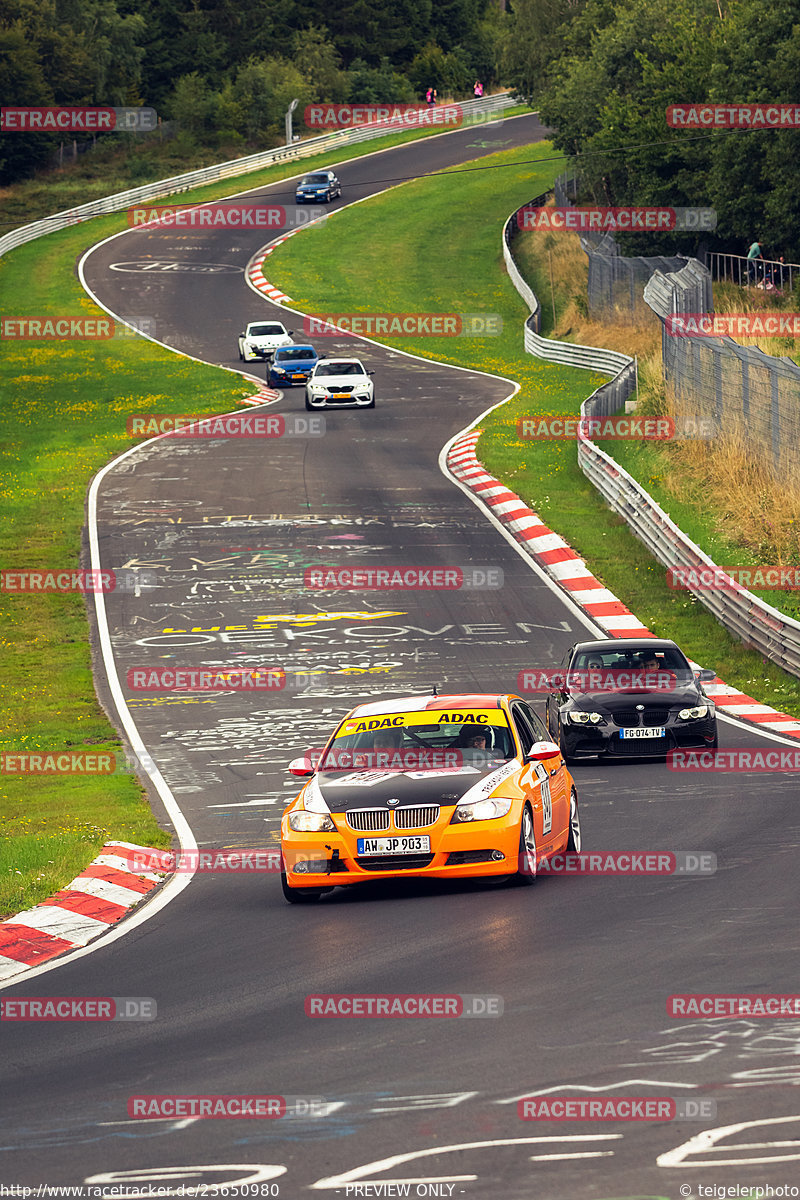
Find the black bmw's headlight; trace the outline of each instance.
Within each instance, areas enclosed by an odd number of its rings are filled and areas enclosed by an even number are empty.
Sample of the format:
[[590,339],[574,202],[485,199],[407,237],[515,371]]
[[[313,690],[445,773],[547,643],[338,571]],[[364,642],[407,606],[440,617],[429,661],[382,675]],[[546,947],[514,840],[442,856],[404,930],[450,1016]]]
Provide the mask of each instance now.
[[709,706],[705,704],[694,707],[681,709],[679,713],[679,718],[683,720],[698,719],[706,717],[709,711]]
[[589,724],[594,725],[598,725],[605,722],[602,713],[573,710],[568,713],[568,720],[574,724],[585,725]]

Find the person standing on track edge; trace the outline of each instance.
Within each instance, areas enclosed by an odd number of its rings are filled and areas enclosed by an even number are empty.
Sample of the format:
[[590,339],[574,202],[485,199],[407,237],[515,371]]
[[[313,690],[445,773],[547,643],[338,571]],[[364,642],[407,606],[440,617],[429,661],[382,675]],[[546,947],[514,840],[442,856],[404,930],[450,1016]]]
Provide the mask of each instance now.
[[473,88],[474,96],[477,98],[482,98],[484,90],[483,86],[480,80],[476,80]]
[[426,93],[426,101],[429,107],[431,107],[435,105],[437,101],[437,92],[435,88],[429,87]]

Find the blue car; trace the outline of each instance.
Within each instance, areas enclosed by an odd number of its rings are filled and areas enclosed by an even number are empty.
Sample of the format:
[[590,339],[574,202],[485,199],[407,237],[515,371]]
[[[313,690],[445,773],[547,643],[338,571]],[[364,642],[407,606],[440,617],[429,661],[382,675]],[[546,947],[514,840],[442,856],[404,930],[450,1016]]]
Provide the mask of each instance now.
[[268,381],[271,386],[290,387],[307,381],[317,363],[319,355],[311,345],[290,345],[276,350],[269,369]]
[[296,188],[296,203],[315,202],[329,202],[342,194],[341,184],[334,172],[330,170],[320,170],[311,174],[304,176]]

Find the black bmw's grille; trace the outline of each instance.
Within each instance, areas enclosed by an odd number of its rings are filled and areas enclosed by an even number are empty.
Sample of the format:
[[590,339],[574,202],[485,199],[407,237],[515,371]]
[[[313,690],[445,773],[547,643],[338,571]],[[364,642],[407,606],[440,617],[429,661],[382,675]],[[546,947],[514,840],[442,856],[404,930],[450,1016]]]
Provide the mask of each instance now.
[[612,714],[616,725],[622,727],[636,727],[640,725],[649,727],[667,725],[670,709],[659,709],[650,709],[640,712],[634,709],[626,710],[619,710]]
[[326,390],[330,393],[346,393],[351,394],[353,390],[352,385],[344,386],[346,385],[337,385],[333,386],[328,386]]
[[662,726],[666,725],[670,714],[668,709],[651,709],[642,714],[642,724],[645,726]]
[[391,855],[356,857],[357,866],[369,871],[416,870],[429,866],[434,857],[433,853],[421,855]]

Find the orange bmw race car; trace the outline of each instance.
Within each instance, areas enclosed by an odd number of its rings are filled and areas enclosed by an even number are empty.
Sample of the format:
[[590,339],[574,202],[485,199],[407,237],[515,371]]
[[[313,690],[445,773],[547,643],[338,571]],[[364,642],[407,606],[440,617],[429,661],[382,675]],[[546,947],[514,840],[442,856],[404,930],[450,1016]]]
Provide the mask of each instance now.
[[530,884],[541,858],[565,851],[579,851],[581,839],[576,787],[557,746],[549,740],[541,719],[528,704],[517,696],[477,694],[440,696],[433,694],[360,705],[343,718],[322,752],[292,761],[289,770],[297,776],[311,776],[296,799],[284,811],[281,828],[283,893],[290,903],[313,901],[336,886],[348,886],[377,878],[509,876]]

